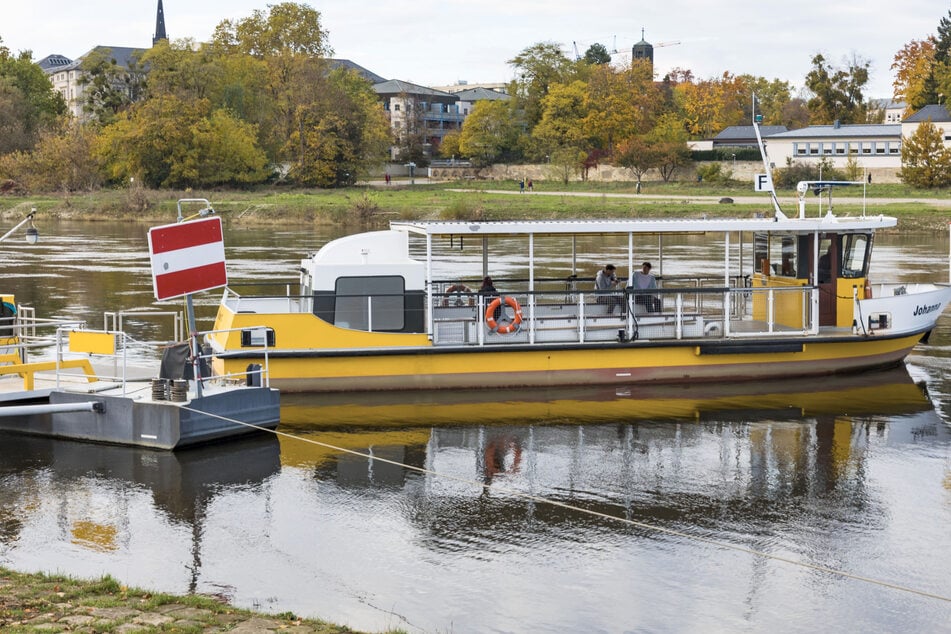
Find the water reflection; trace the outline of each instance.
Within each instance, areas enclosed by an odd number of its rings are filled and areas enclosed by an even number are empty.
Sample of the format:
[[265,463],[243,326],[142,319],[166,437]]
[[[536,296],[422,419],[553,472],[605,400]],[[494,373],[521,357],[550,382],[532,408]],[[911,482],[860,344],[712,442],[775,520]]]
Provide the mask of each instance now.
[[[946,554],[895,551],[915,562],[880,571],[872,554],[895,546],[894,526],[909,513],[926,524],[915,531],[924,539],[941,539],[949,504],[907,509],[893,482],[879,475],[899,469],[902,478],[927,482],[947,452],[951,437],[919,384],[902,368],[888,372],[758,387],[755,393],[720,386],[419,394],[359,396],[359,403],[325,395],[285,398],[280,439],[270,436],[172,454],[5,435],[0,441],[0,561],[19,569],[57,570],[86,577],[110,573],[129,583],[168,591],[216,593],[240,605],[324,617],[373,631],[398,626],[411,631],[512,631],[529,622],[535,631],[558,631],[577,618],[596,631],[620,631],[635,617],[627,607],[604,609],[581,599],[591,592],[620,607],[631,589],[645,597],[674,591],[704,602],[711,587],[732,586],[745,592],[751,562],[769,577],[772,566],[648,530],[645,523],[949,594]],[[775,601],[814,603],[812,581],[787,570],[781,587],[757,586],[753,605],[760,611]],[[907,623],[907,609],[891,612],[898,599],[881,590],[864,589],[846,603],[875,599],[891,606],[873,622]],[[721,618],[655,606],[673,628],[714,626]],[[639,523],[631,525],[540,502],[537,497]],[[913,624],[934,623],[935,606],[919,606]],[[500,608],[497,592],[521,598]],[[758,627],[776,624],[761,614],[751,621]],[[527,590],[549,579],[541,592]]]

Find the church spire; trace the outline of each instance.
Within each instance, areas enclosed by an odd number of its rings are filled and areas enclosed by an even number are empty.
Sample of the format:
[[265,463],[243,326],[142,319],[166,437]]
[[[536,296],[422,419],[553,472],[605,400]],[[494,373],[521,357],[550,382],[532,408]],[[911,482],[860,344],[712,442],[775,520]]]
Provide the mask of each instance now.
[[155,32],[153,38],[153,46],[162,40],[167,40],[165,25],[163,5],[162,0],[158,0]]

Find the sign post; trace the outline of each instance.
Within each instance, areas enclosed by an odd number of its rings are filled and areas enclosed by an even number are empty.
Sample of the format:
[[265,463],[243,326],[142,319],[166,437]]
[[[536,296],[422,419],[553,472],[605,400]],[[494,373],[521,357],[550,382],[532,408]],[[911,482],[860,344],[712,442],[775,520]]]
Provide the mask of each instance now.
[[217,217],[150,228],[148,235],[154,294],[157,300],[162,300],[185,296],[188,326],[192,343],[192,359],[197,395],[201,398],[200,349],[192,299],[192,293],[223,287],[227,284],[227,278],[221,219]]

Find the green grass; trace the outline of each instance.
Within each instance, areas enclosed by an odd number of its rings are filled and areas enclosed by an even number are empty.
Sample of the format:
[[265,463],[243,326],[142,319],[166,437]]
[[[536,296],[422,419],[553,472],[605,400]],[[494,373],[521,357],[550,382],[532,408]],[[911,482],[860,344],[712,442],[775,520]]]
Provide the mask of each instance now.
[[[472,181],[409,185],[397,180],[392,186],[361,186],[327,190],[272,187],[246,191],[101,190],[79,195],[48,195],[0,198],[0,215],[12,219],[36,207],[40,215],[95,221],[127,220],[154,223],[173,222],[177,216],[176,203],[180,198],[207,198],[227,220],[249,225],[271,223],[277,218],[286,223],[380,225],[391,219],[497,220],[502,219],[562,219],[566,218],[743,216],[771,210],[767,196],[753,192],[748,183],[727,182],[722,184],[690,182],[646,183],[641,193],[673,197],[661,199],[646,196],[614,197],[610,194],[634,194],[634,183],[599,183],[536,181],[536,192],[590,193],[594,196],[520,195],[493,193],[493,190],[517,191],[508,181]],[[871,207],[869,213],[893,215],[915,227],[935,228],[944,224],[948,210],[915,199],[951,199],[951,190],[917,190],[898,184],[874,184],[869,187],[868,198],[901,198],[909,200]],[[861,188],[843,188],[834,198],[837,213],[861,213]],[[694,197],[755,197],[756,203],[719,204],[688,199]],[[796,197],[793,191],[782,191],[778,194],[784,201]],[[810,209],[815,208],[815,197],[809,195]]]
[[[213,598],[199,595],[176,596],[126,587],[108,575],[98,580],[83,581],[64,576],[21,573],[0,567],[0,630],[6,633],[33,632],[46,630],[55,631],[70,629],[62,619],[70,617],[84,617],[94,608],[124,608],[137,613],[162,612],[161,607],[192,608],[187,618],[193,625],[174,623],[147,627],[141,624],[135,631],[150,631],[201,632],[209,628],[228,629],[235,623],[252,617],[255,613],[237,609]],[[322,634],[351,634],[354,630],[317,620],[301,619],[290,612],[276,615],[258,615],[271,620],[280,621],[283,630],[302,625]],[[96,632],[115,631],[132,620],[132,615],[110,619],[108,624],[96,624]]]

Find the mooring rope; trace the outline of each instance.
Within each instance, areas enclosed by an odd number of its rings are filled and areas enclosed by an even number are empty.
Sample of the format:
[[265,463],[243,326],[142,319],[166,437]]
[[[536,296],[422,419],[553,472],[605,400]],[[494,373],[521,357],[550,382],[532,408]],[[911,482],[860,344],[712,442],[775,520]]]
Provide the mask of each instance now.
[[213,417],[250,428],[348,454],[393,465],[423,474],[471,485],[487,490],[491,488],[520,498],[622,523],[631,526],[739,552],[816,571],[940,601],[951,602],[951,597],[945,596],[874,578],[860,575],[833,568],[800,561],[735,544],[692,534],[682,531],[655,525],[577,506],[499,485],[481,482],[460,476],[442,473],[374,455],[295,435],[205,411],[195,409],[181,405],[181,409]]

